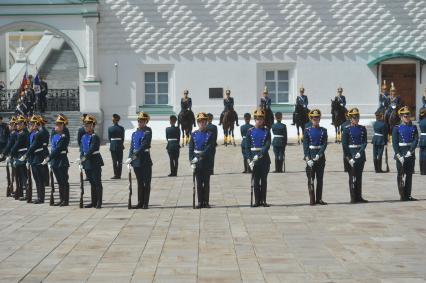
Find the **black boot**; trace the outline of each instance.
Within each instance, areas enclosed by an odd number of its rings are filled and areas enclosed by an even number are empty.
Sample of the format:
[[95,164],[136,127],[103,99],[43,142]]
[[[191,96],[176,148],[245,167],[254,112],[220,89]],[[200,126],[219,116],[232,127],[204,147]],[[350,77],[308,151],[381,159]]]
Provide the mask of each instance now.
[[279,173],[279,164],[278,166],[279,162],[278,164],[279,160],[275,159],[275,169],[274,173]]
[[284,174],[286,172],[285,167],[285,159],[281,160],[281,169]]
[[426,159],[422,160],[420,160],[420,174],[422,175],[426,175]]
[[102,201],[103,193],[103,189],[102,184],[97,188],[96,197],[97,197],[97,201],[96,208],[99,209],[102,207]]
[[369,201],[365,199],[362,196],[362,180],[361,177],[359,181],[357,181],[357,198],[359,202],[363,203],[367,203]]
[[379,173],[378,164],[377,160],[378,161],[377,159],[373,159],[375,171],[375,173]]
[[309,192],[310,204],[311,206],[315,205],[316,201],[315,200],[315,194],[314,190],[311,190],[310,188]]
[[68,206],[69,204],[69,191],[70,189],[68,184],[67,186],[65,186],[63,190],[65,191],[63,192],[64,198],[62,204],[59,206]]
[[385,172],[382,168],[382,157],[379,157],[377,161],[377,165],[379,173],[385,173]]
[[247,169],[248,166],[247,161],[244,157],[243,159],[244,167],[244,171],[241,173],[247,173],[248,171],[248,167]]
[[316,195],[316,204],[325,205],[327,205],[327,203],[322,200],[322,187],[317,186]]

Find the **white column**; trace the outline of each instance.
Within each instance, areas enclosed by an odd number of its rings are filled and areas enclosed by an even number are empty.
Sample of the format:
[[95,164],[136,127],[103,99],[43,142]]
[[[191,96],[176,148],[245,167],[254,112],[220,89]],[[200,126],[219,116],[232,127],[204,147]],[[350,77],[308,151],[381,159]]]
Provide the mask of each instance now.
[[5,33],[0,35],[0,81],[3,81],[5,84],[7,89],[9,86],[9,73],[10,69],[9,62],[9,38],[8,33]]
[[85,81],[96,81],[97,79],[97,29],[98,17],[86,17],[85,20],[86,28],[85,32],[86,46],[86,62],[87,66],[86,77]]

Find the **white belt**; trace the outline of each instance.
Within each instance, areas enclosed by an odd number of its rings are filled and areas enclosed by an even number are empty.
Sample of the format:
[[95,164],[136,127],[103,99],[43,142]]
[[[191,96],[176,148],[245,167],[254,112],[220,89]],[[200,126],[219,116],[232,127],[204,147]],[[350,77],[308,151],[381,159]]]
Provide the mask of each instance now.
[[92,154],[92,155],[101,153],[98,151],[94,151]]
[[399,146],[411,146],[411,143],[399,143]]
[[17,151],[19,152],[27,151],[27,148],[22,148]]
[[144,152],[149,152],[151,150],[149,149],[145,149]]
[[35,153],[38,152],[42,151],[43,149],[44,148],[39,148],[34,151]]
[[426,133],[421,133],[421,136],[426,136]]
[[113,140],[122,140],[122,138],[111,138],[111,142]]
[[374,133],[374,135],[379,136],[383,136],[383,134],[378,133]]
[[320,149],[321,147],[322,146],[317,146],[311,145],[310,144],[309,149]]
[[64,154],[68,153],[66,152],[68,151],[62,151],[59,153]]
[[177,141],[179,139],[175,138],[169,138],[171,139],[167,139],[167,141]]
[[282,135],[274,135],[274,137],[285,137]]
[[199,154],[204,152],[205,151],[195,150],[194,149],[194,153]]
[[349,145],[349,148],[359,148],[362,146],[360,145]]
[[43,143],[43,146],[47,146],[47,143]]
[[251,151],[260,151],[263,149],[261,148],[251,148]]

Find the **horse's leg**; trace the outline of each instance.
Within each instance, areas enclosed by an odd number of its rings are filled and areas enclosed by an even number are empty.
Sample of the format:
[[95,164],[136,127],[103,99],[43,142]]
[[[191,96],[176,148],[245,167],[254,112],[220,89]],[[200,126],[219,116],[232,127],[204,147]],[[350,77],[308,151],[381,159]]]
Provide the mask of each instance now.
[[234,134],[234,128],[231,129],[232,133],[231,131],[232,135],[232,141],[234,146],[236,146]]
[[185,130],[182,126],[181,129],[181,133],[182,131],[181,138],[181,146],[184,147],[185,134]]
[[338,137],[339,139],[338,134],[338,128],[334,123],[335,129],[335,143],[338,143]]

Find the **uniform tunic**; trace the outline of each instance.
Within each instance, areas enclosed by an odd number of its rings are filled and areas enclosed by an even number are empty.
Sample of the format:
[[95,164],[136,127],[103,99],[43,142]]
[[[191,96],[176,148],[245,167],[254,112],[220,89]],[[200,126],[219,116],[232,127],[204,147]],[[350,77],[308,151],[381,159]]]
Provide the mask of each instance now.
[[241,149],[243,157],[246,160],[250,158],[250,155],[248,155],[246,150],[247,138],[247,134],[248,130],[254,127],[252,124],[248,123],[246,123],[240,127],[240,131],[242,139],[241,144]]
[[382,159],[383,154],[384,150],[384,146],[387,145],[388,139],[388,128],[386,124],[382,121],[378,120],[373,123],[373,127],[374,133],[372,140],[373,148],[373,159],[375,160]]
[[122,172],[123,152],[124,146],[123,146],[125,131],[123,127],[117,124],[114,125],[108,128],[108,139],[110,143],[110,150],[112,159],[112,163],[113,167],[114,177],[121,177]]
[[175,126],[171,126],[166,128],[166,138],[167,142],[166,149],[168,153],[169,156],[170,166],[171,175],[175,176],[177,175],[178,167],[178,163],[180,152],[180,129]]

